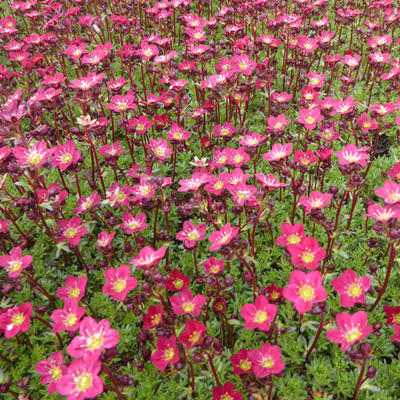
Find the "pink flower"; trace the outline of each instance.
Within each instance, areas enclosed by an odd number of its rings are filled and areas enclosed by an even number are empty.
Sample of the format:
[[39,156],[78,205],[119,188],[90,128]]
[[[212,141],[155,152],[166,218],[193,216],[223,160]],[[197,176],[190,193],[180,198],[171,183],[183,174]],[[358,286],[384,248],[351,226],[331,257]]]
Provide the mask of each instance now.
[[384,199],[385,203],[390,205],[397,204],[400,200],[400,184],[398,184],[392,181],[386,180],[384,183],[383,187],[379,188],[375,190],[376,195]]
[[167,137],[172,141],[184,141],[190,138],[190,133],[186,131],[185,130],[184,128],[175,123],[173,123],[170,130],[167,134]]
[[139,255],[130,261],[129,263],[133,265],[137,266],[138,269],[148,268],[154,265],[157,265],[160,260],[164,257],[166,251],[166,247],[162,247],[156,251],[152,247],[146,246],[140,250]]
[[233,195],[234,201],[237,206],[242,206],[247,203],[251,202],[256,201],[256,199],[255,195],[257,191],[257,187],[250,185],[246,185],[245,183],[241,182],[236,185],[228,187],[229,192]]
[[359,311],[352,315],[345,313],[338,313],[336,316],[336,322],[339,328],[340,329],[332,329],[328,331],[326,336],[328,340],[337,343],[341,343],[341,350],[344,351],[353,344],[362,340],[368,336],[373,330],[372,326],[368,325],[367,314],[365,311]]
[[195,247],[198,241],[204,238],[207,227],[205,224],[200,224],[196,226],[190,221],[185,221],[183,224],[183,230],[177,233],[176,236],[177,240],[184,241],[185,248],[191,249]]
[[328,194],[324,194],[318,191],[315,191],[311,192],[310,197],[305,197],[305,196],[300,198],[299,202],[305,209],[307,213],[313,210],[317,209],[321,209],[329,205],[332,197],[332,194],[326,193]]
[[210,248],[210,251],[215,251],[228,244],[229,244],[232,239],[236,236],[240,229],[239,227],[231,227],[231,224],[228,222],[221,228],[222,229],[211,234],[208,240],[213,243]]
[[56,296],[64,300],[71,300],[76,302],[76,303],[84,297],[87,283],[87,278],[85,277],[76,278],[72,276],[68,276],[66,280],[66,286],[59,288],[56,292]]
[[150,306],[148,309],[147,313],[143,316],[143,329],[148,330],[149,330],[158,326],[162,324],[163,323],[163,319],[164,311],[162,306]]
[[68,140],[64,145],[60,145],[55,147],[53,156],[52,161],[52,166],[58,167],[61,171],[65,171],[69,166],[78,162],[81,156],[81,152],[77,149],[74,140]]
[[313,130],[319,122],[323,120],[323,116],[321,114],[319,109],[318,108],[314,108],[312,109],[304,109],[300,110],[300,114],[297,120],[302,124],[304,125],[307,130]]
[[196,171],[192,176],[190,179],[183,179],[179,180],[179,183],[180,187],[177,192],[181,192],[194,191],[199,190],[201,186],[208,182],[209,176],[207,172],[201,171]]
[[357,123],[360,127],[360,129],[364,132],[366,132],[370,130],[376,130],[378,127],[374,120],[368,118],[366,113],[362,113],[360,117],[360,118],[357,119]]
[[117,141],[111,145],[105,144],[107,145],[102,146],[98,151],[98,153],[110,158],[117,157],[121,154],[125,152],[125,149],[121,148],[121,141]]
[[141,135],[143,134],[153,126],[153,122],[148,119],[147,117],[142,115],[138,118],[131,118],[129,121],[128,129],[131,129],[135,128],[136,132]]
[[69,86],[70,88],[79,89],[83,91],[85,91],[89,90],[96,85],[101,83],[105,77],[104,73],[97,74],[95,73],[90,73],[88,76],[79,78],[75,80],[71,80]]
[[163,337],[158,337],[157,342],[157,350],[153,353],[151,357],[151,361],[154,365],[158,367],[159,370],[165,370],[168,364],[176,364],[179,360],[179,352],[176,343],[176,336],[172,336],[168,339]]
[[43,384],[48,385],[48,393],[52,394],[57,391],[57,384],[60,379],[67,371],[67,367],[63,365],[63,357],[61,351],[57,351],[52,353],[49,360],[44,360],[37,362],[35,369],[38,374],[42,375],[40,382]]
[[290,185],[281,182],[272,174],[268,174],[268,176],[263,175],[265,174],[260,173],[256,173],[255,175],[258,181],[259,182],[265,187],[270,190],[272,190],[283,187],[287,187]]
[[206,326],[202,323],[195,320],[188,320],[185,325],[185,329],[179,337],[179,342],[185,345],[186,349],[188,350],[202,343],[204,337],[206,333]]
[[161,160],[165,160],[167,157],[173,153],[173,151],[170,147],[168,143],[165,139],[155,140],[157,139],[150,139],[149,144],[147,147],[157,158]]
[[67,241],[69,245],[75,246],[79,245],[82,236],[87,233],[87,228],[81,225],[81,221],[79,217],[75,216],[68,220],[62,220],[58,222],[58,226],[63,229],[62,235],[61,236],[60,241]]
[[288,143],[284,145],[279,144],[281,143],[277,143],[275,144],[274,144],[270,152],[263,154],[262,158],[265,160],[270,161],[278,161],[282,159],[286,158],[291,154],[292,150],[292,143]]
[[387,321],[386,325],[393,325],[400,324],[400,306],[390,307],[392,306],[383,306],[383,309],[387,317]]
[[24,332],[30,329],[30,317],[32,313],[32,306],[30,302],[25,302],[18,306],[17,306],[3,310],[0,316],[0,330],[4,332],[6,338],[11,338],[15,336],[20,332]]
[[299,313],[304,314],[311,308],[313,304],[323,301],[327,299],[327,293],[322,285],[322,277],[321,273],[317,271],[313,271],[307,274],[299,270],[295,270],[291,272],[290,283],[284,288],[283,293],[285,299],[293,303],[295,308]]
[[283,131],[287,125],[291,124],[291,120],[287,120],[285,114],[281,114],[276,117],[269,117],[267,121],[268,122],[268,126],[269,128],[279,132],[279,131]]
[[235,134],[237,130],[237,128],[233,126],[228,122],[226,122],[222,125],[215,125],[214,128],[214,136],[217,137],[229,137]]
[[249,357],[248,351],[245,349],[241,349],[237,354],[233,354],[230,359],[234,370],[233,372],[235,376],[236,375],[249,374],[252,370],[252,362]]
[[101,368],[101,362],[97,361],[93,363],[88,363],[82,359],[78,359],[73,361],[72,361],[67,370],[58,381],[57,390],[62,396],[67,396],[67,400],[82,400],[86,398],[91,398],[103,393],[103,383],[99,375]]
[[270,345],[269,343],[265,343],[259,350],[250,350],[248,353],[250,359],[252,363],[252,370],[255,375],[260,378],[263,378],[272,374],[278,374],[285,369],[285,364],[281,358],[281,350],[279,346],[275,345]]
[[53,311],[50,318],[54,321],[53,332],[65,331],[69,331],[71,332],[76,331],[79,327],[81,318],[83,317],[86,312],[85,308],[78,307],[78,304],[76,300],[66,300],[65,304],[63,309],[58,309]]
[[100,356],[103,349],[108,349],[114,347],[119,341],[119,335],[118,331],[114,329],[110,329],[110,324],[108,320],[104,319],[97,323],[92,317],[85,317],[81,323],[79,328],[80,336],[75,337],[67,347],[67,353],[73,357],[82,357],[86,362],[91,363],[95,362]]
[[323,248],[319,248],[319,245],[316,239],[312,237],[305,237],[300,243],[291,245],[287,249],[292,257],[291,261],[295,266],[303,268],[314,269],[318,268],[319,262],[325,258],[326,252]]
[[221,273],[224,269],[224,261],[215,259],[215,257],[210,257],[208,260],[203,263],[204,268],[207,274],[213,275],[217,275]]
[[343,273],[341,277],[335,278],[332,282],[332,286],[336,292],[340,294],[340,303],[342,307],[352,307],[357,303],[361,304],[365,304],[365,298],[366,292],[369,288],[371,284],[371,281],[369,277],[365,276],[358,278],[356,273],[352,270],[347,269]]
[[368,158],[369,158],[367,154],[365,154],[363,149],[357,148],[354,144],[349,144],[341,151],[334,151],[335,156],[339,158],[339,165],[345,165],[358,164],[364,167],[367,163]]
[[245,75],[250,76],[257,65],[257,63],[253,61],[245,54],[243,54],[233,57],[232,61],[233,71],[237,73],[240,73]]
[[303,224],[298,224],[292,225],[288,223],[282,223],[281,227],[281,231],[283,236],[278,237],[276,241],[277,244],[285,247],[291,245],[299,244],[305,239],[304,228]]
[[74,210],[74,214],[85,214],[90,210],[99,204],[101,200],[101,198],[98,192],[93,192],[90,196],[86,197],[83,197],[79,198],[77,206]]
[[128,292],[136,288],[138,284],[137,278],[130,277],[130,265],[123,265],[116,269],[108,269],[104,271],[104,275],[106,280],[107,281],[102,290],[104,294],[112,297],[116,301],[123,301],[126,297]]
[[175,291],[182,291],[188,288],[188,287],[190,283],[190,278],[182,273],[182,272],[175,268],[171,273],[169,278],[165,281],[165,286],[168,290]]
[[33,260],[33,256],[27,255],[21,256],[22,248],[19,246],[12,250],[11,254],[9,255],[0,256],[0,266],[7,270],[9,278],[14,278],[18,276],[23,270],[31,265]]
[[197,295],[193,297],[191,289],[187,289],[182,291],[179,295],[175,295],[170,298],[170,302],[173,307],[174,313],[178,315],[190,315],[194,317],[198,317],[200,315],[202,307],[206,301],[206,297],[202,295]]
[[150,198],[154,195],[155,191],[154,185],[150,182],[149,182],[148,178],[144,176],[140,178],[140,182],[138,185],[134,185],[130,190],[131,194],[135,196],[133,199],[135,202],[144,199]]
[[244,136],[240,141],[239,144],[243,146],[252,147],[258,147],[262,142],[266,140],[266,136],[264,135],[262,136],[257,133],[253,132],[250,132]]
[[28,149],[24,147],[18,146],[14,147],[13,153],[17,161],[20,166],[25,166],[23,165],[31,166],[37,168],[47,162],[53,153],[53,149],[47,149],[45,142],[37,142]]
[[97,245],[99,250],[101,250],[103,251],[108,249],[106,248],[112,244],[112,241],[116,233],[114,232],[109,233],[105,231],[102,231],[99,235],[97,241]]
[[232,383],[231,382],[227,382],[222,386],[218,386],[212,389],[213,400],[242,400],[242,393],[234,391],[234,387]]
[[277,313],[277,306],[270,304],[265,296],[261,295],[255,299],[254,304],[246,304],[242,306],[241,312],[242,316],[245,320],[245,329],[253,329],[257,328],[263,331],[269,331],[271,322],[275,317]]
[[124,213],[122,217],[122,221],[123,221],[119,226],[120,228],[124,230],[126,234],[132,234],[141,231],[145,230],[148,226],[148,224],[146,224],[146,218],[147,218],[145,213],[140,213],[134,217],[132,214],[128,213]]

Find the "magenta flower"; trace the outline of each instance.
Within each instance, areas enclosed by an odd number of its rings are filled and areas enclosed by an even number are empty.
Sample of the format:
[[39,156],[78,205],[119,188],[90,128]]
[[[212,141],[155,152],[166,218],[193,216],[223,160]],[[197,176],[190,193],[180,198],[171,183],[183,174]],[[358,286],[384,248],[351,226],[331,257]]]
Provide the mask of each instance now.
[[328,296],[326,291],[322,285],[322,277],[321,273],[317,271],[313,271],[307,274],[299,270],[295,270],[291,272],[290,283],[284,288],[283,293],[285,299],[293,303],[294,307],[299,313],[304,314],[311,308],[313,304],[326,300]]
[[86,312],[85,308],[78,307],[78,304],[76,300],[65,300],[65,304],[63,309],[58,309],[53,311],[50,318],[54,321],[53,332],[65,331],[69,331],[71,332],[76,331],[79,327],[80,321]]
[[322,248],[320,248],[318,243],[316,239],[312,237],[305,237],[301,242],[297,244],[289,245],[287,249],[292,257],[291,261],[295,266],[303,268],[314,269],[318,268],[320,261],[324,259],[326,255],[326,251]]
[[368,336],[373,330],[372,326],[368,325],[367,314],[365,311],[359,311],[352,315],[345,313],[338,313],[336,316],[336,322],[339,328],[340,329],[332,329],[328,331],[326,335],[327,339],[333,342],[341,344],[341,350],[344,351],[353,344],[362,340]]
[[365,167],[367,163],[369,156],[364,152],[363,148],[358,148],[352,144],[347,144],[342,151],[335,151],[334,153],[336,157],[338,157],[340,165],[345,165],[358,164],[362,166],[360,167]]
[[290,185],[281,182],[272,174],[268,174],[268,176],[263,175],[265,174],[260,173],[256,173],[255,175],[257,180],[261,183],[263,187],[265,187],[269,190],[274,190],[278,188],[287,187]]
[[387,321],[386,325],[393,325],[400,324],[400,306],[390,307],[392,306],[383,306],[383,309],[387,317]]
[[245,329],[253,329],[257,328],[263,331],[269,331],[272,320],[274,319],[277,313],[277,306],[269,303],[267,298],[261,294],[255,299],[254,304],[246,304],[242,306],[241,312],[242,316],[245,320]]
[[143,329],[148,330],[149,330],[158,326],[162,324],[163,323],[163,319],[164,311],[162,306],[150,306],[148,309],[147,313],[143,316]]
[[57,351],[52,353],[49,360],[45,360],[39,361],[36,365],[35,369],[38,374],[42,375],[40,382],[43,384],[48,385],[48,393],[52,394],[57,391],[57,383],[66,372],[67,371],[67,367],[63,365],[63,357],[61,351]]
[[188,320],[185,325],[185,329],[179,337],[179,342],[185,345],[186,349],[188,350],[202,343],[203,339],[206,334],[206,326],[202,323],[198,321],[194,320]]
[[207,227],[205,224],[200,224],[196,226],[190,221],[185,221],[183,224],[183,230],[177,233],[176,236],[177,240],[184,241],[185,248],[191,249],[195,247],[198,241],[204,238]]
[[11,338],[15,336],[20,332],[24,332],[30,329],[30,317],[32,313],[32,303],[26,302],[18,306],[17,306],[3,310],[0,316],[0,330],[3,331],[6,338]]
[[178,315],[190,315],[193,317],[197,317],[200,315],[202,306],[206,303],[206,297],[202,295],[193,296],[191,289],[187,289],[182,291],[179,295],[175,295],[170,298],[170,302],[173,307],[174,313]]
[[104,73],[97,74],[95,73],[90,73],[88,76],[79,78],[80,79],[72,80],[71,79],[69,87],[71,88],[78,89],[85,91],[89,90],[96,85],[100,84],[103,80],[105,76]]
[[58,381],[57,386],[57,390],[62,396],[67,396],[67,400],[83,400],[87,398],[91,398],[97,396],[103,392],[103,383],[99,375],[101,368],[101,362],[97,361],[93,363],[89,363],[82,359],[79,359],[72,361],[67,370]]
[[160,370],[165,370],[168,364],[176,364],[179,360],[179,352],[176,343],[176,337],[172,335],[169,339],[162,337],[158,337],[157,342],[157,350],[152,354],[151,358],[151,362]]
[[165,160],[167,157],[173,153],[173,151],[170,147],[168,143],[165,139],[155,140],[157,139],[150,139],[149,144],[147,147],[157,158],[161,160]]
[[208,260],[203,263],[204,268],[207,274],[213,275],[217,275],[221,273],[224,269],[224,261],[215,259],[215,257],[210,257]]
[[267,121],[269,128],[279,132],[284,130],[286,126],[290,124],[292,120],[287,120],[285,114],[281,114],[276,117],[270,116]]
[[68,276],[66,280],[66,286],[59,288],[56,292],[56,296],[64,300],[71,300],[77,302],[83,298],[85,294],[87,282],[87,278],[85,277],[76,278],[72,276]]
[[299,199],[299,203],[304,207],[307,213],[308,213],[312,210],[319,209],[321,209],[329,205],[332,197],[332,194],[326,193],[328,194],[323,194],[323,193],[316,191],[312,191],[309,197],[304,196]]
[[400,344],[400,324],[395,324],[393,327],[394,331],[394,335],[390,336],[390,339],[396,342],[399,342]]
[[197,191],[196,190],[200,189],[201,186],[208,182],[209,176],[207,172],[201,171],[196,171],[192,176],[191,178],[187,179],[183,179],[179,180],[179,183],[180,187],[177,192]]
[[255,375],[260,378],[263,378],[272,374],[275,375],[281,373],[285,368],[285,364],[282,360],[281,355],[281,350],[279,346],[266,343],[258,350],[250,350],[248,353],[250,359],[252,363],[252,370]]
[[306,168],[311,165],[317,162],[318,160],[314,155],[312,151],[306,151],[304,152],[300,150],[297,150],[293,159],[294,161],[298,163],[302,166]]
[[109,233],[106,231],[102,231],[99,235],[97,239],[97,245],[99,250],[106,250],[107,248],[107,246],[111,245],[114,237],[116,233],[114,232]]
[[30,266],[33,260],[33,256],[27,255],[21,256],[22,248],[19,246],[12,250],[10,255],[0,256],[0,264],[4,269],[8,271],[8,275],[10,278],[14,278],[18,276],[24,269]]
[[82,236],[84,236],[87,232],[87,228],[81,225],[81,221],[79,217],[75,216],[68,220],[62,220],[58,222],[58,227],[62,228],[63,230],[60,241],[67,241],[70,245],[74,246],[78,246],[80,242]]
[[185,130],[184,128],[175,123],[173,123],[170,130],[167,134],[167,137],[172,141],[184,141],[190,138],[190,133],[186,131]]
[[302,224],[298,224],[292,225],[288,223],[282,223],[281,228],[282,236],[278,237],[276,241],[276,244],[286,247],[290,245],[300,244],[306,237],[304,233],[304,227]]
[[92,363],[96,361],[100,356],[103,349],[108,349],[114,347],[119,341],[119,335],[118,331],[114,329],[110,329],[110,324],[108,320],[104,319],[97,323],[92,317],[85,317],[81,323],[79,328],[80,336],[75,337],[67,347],[67,353],[73,357],[83,357],[85,362]]
[[139,255],[130,261],[129,263],[136,266],[139,269],[146,269],[152,266],[157,265],[160,260],[164,257],[166,251],[166,247],[162,246],[161,248],[156,251],[152,247],[146,246],[140,250]]
[[52,161],[52,165],[61,169],[59,170],[65,171],[69,166],[78,162],[81,156],[81,152],[77,149],[74,140],[68,140],[64,145],[60,145],[55,147],[53,156]]
[[210,248],[210,251],[215,251],[219,249],[223,246],[229,244],[232,239],[236,236],[240,229],[239,227],[231,227],[231,225],[228,221],[220,230],[213,233],[211,235],[208,240],[212,242],[213,243]]
[[122,217],[122,222],[119,226],[120,228],[124,230],[126,234],[132,234],[141,231],[145,230],[148,226],[146,222],[147,217],[145,213],[139,213],[138,215],[134,216],[132,214],[128,213],[124,213]]
[[222,386],[218,386],[213,388],[212,392],[213,398],[213,400],[242,400],[242,393],[234,391],[234,387],[231,382],[227,382]]
[[281,143],[278,143],[274,144],[270,152],[267,153],[262,156],[263,159],[269,161],[278,161],[282,159],[286,158],[291,154],[293,145],[291,144],[293,143],[288,143],[284,145],[279,144]]
[[99,196],[98,192],[93,192],[90,196],[86,197],[83,197],[79,198],[77,206],[74,210],[74,214],[85,214],[90,210],[95,207],[100,203],[101,199],[100,194]]
[[365,304],[365,296],[367,291],[370,287],[371,283],[371,279],[369,277],[365,276],[358,278],[356,273],[352,270],[347,269],[343,273],[341,277],[335,278],[332,282],[332,286],[336,292],[340,294],[340,303],[342,307],[351,307],[358,303],[361,304]]
[[169,278],[165,281],[165,286],[168,290],[175,291],[182,291],[188,288],[188,287],[190,283],[190,278],[182,273],[182,272],[175,268],[171,273]]
[[112,297],[116,301],[121,301],[125,300],[128,292],[136,288],[138,284],[138,282],[136,278],[130,276],[130,265],[123,265],[116,269],[108,269],[104,271],[104,275],[106,280],[107,281],[102,290],[104,294]]
[[24,147],[18,146],[14,147],[13,153],[17,161],[20,166],[26,166],[24,165],[31,166],[37,168],[47,162],[53,153],[53,149],[47,149],[45,142],[37,142],[28,149]]

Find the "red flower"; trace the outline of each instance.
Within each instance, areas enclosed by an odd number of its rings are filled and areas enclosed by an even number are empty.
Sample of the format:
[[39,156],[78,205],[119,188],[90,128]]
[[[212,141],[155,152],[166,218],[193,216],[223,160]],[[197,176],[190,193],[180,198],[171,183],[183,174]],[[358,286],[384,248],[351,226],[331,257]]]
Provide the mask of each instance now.
[[173,308],[174,313],[180,315],[190,315],[194,317],[198,317],[200,315],[202,307],[206,301],[206,297],[202,295],[197,295],[193,297],[191,289],[185,289],[178,295],[173,296],[169,299]]
[[172,335],[169,339],[162,337],[158,337],[157,342],[157,350],[152,354],[151,358],[151,362],[159,368],[159,370],[164,370],[170,364],[174,364],[178,362],[180,357],[179,356],[179,352],[176,343],[176,337]]
[[213,388],[212,392],[213,398],[213,400],[242,400],[242,393],[234,391],[234,387],[232,383],[231,382],[227,382],[222,386],[220,386]]
[[11,338],[15,336],[20,332],[24,332],[30,329],[30,317],[32,313],[32,306],[30,302],[26,302],[20,305],[10,308],[4,310],[0,316],[0,328],[4,333],[6,338]]
[[400,324],[400,306],[390,307],[392,306],[383,306],[383,309],[387,317],[387,325],[393,325]]
[[150,306],[148,309],[147,313],[143,316],[143,329],[148,330],[158,326],[162,324],[163,323],[163,319],[164,311],[162,306]]
[[257,328],[263,331],[269,331],[271,322],[274,319],[277,313],[277,306],[270,304],[265,296],[261,295],[255,299],[254,304],[246,304],[242,306],[241,312],[242,316],[245,320],[245,329],[253,329]]
[[8,271],[8,275],[10,278],[14,278],[18,276],[24,269],[30,266],[33,260],[33,256],[27,255],[21,256],[22,248],[19,246],[12,250],[11,254],[9,255],[0,256],[0,265]]
[[260,350],[250,350],[248,353],[249,357],[252,362],[252,370],[255,375],[260,378],[263,378],[272,374],[278,374],[283,371],[285,367],[285,363],[281,360],[281,350],[279,346],[275,345],[270,345],[269,343],[265,343]]
[[360,341],[367,337],[373,330],[372,326],[368,325],[367,314],[365,311],[359,311],[352,315],[345,313],[338,313],[336,316],[336,322],[339,328],[340,329],[332,329],[328,331],[326,336],[328,340],[337,343],[341,343],[341,350],[344,351],[350,346],[355,343]]
[[185,345],[188,350],[202,343],[204,337],[206,333],[206,326],[202,323],[195,320],[188,320],[185,325],[185,329],[179,337],[179,342]]
[[299,313],[304,314],[311,308],[314,303],[320,302],[326,300],[328,296],[326,291],[322,285],[322,277],[321,273],[317,271],[313,271],[307,274],[299,270],[295,270],[291,272],[290,283],[284,288],[283,293],[285,299],[293,303],[294,307]]
[[252,362],[249,357],[248,352],[246,349],[241,349],[237,354],[233,354],[231,357],[231,361],[234,371],[232,372],[236,375],[248,374],[252,372]]
[[129,265],[123,265],[116,269],[108,269],[104,271],[104,275],[106,280],[107,281],[102,290],[104,294],[112,297],[116,301],[121,301],[125,300],[128,292],[136,288],[138,284],[138,282],[136,278],[130,276],[130,269]]
[[210,248],[210,251],[214,251],[219,249],[223,246],[229,244],[232,239],[236,236],[239,231],[240,227],[231,227],[230,223],[228,222],[220,229],[222,230],[217,231],[212,234],[211,235],[208,240],[212,242],[213,243]]
[[342,276],[337,278],[332,281],[332,286],[336,292],[340,294],[340,303],[342,307],[351,307],[357,303],[361,304],[365,304],[365,299],[366,291],[370,288],[371,281],[369,277],[365,276],[358,278],[356,273],[352,270],[347,269],[343,272]]
[[400,324],[395,324],[393,328],[394,328],[394,334],[396,335],[391,336],[390,339],[392,340],[400,343]]
[[171,273],[169,278],[168,279],[165,283],[165,287],[169,290],[174,291],[181,291],[187,289],[190,283],[190,278],[177,269],[174,269]]

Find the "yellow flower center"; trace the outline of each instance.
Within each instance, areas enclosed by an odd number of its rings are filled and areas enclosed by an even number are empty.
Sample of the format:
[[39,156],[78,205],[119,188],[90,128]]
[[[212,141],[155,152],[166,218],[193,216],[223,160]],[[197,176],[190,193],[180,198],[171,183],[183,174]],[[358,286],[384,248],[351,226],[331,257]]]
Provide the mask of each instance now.
[[362,291],[361,286],[358,284],[352,284],[348,289],[348,294],[353,297],[359,297],[361,295]]
[[22,262],[20,261],[11,261],[7,264],[9,265],[9,269],[11,272],[15,272],[19,270],[22,266]]
[[92,384],[92,374],[90,373],[84,373],[75,378],[74,382],[76,386],[77,389],[81,392],[85,392]]
[[184,303],[182,307],[185,313],[189,313],[193,312],[193,311],[195,308],[194,304],[191,302],[186,302],[188,303]]
[[254,322],[261,324],[265,322],[268,318],[268,314],[264,311],[257,311],[254,317]]
[[193,344],[194,343],[198,342],[200,338],[201,334],[201,332],[196,331],[192,333],[189,338],[189,342]]
[[313,253],[309,252],[304,252],[301,257],[301,259],[303,262],[308,264],[309,263],[313,262],[313,261],[315,257]]
[[227,393],[223,394],[220,398],[220,400],[233,400],[233,397],[231,396]]
[[304,285],[300,288],[299,293],[299,295],[303,300],[308,301],[313,300],[315,296],[315,292],[313,287],[309,285]]
[[346,341],[350,343],[355,341],[362,336],[362,334],[358,328],[352,328],[351,330],[346,333],[345,337]]
[[183,287],[184,281],[181,279],[176,279],[175,278],[174,283],[175,288],[180,289]]
[[51,376],[53,380],[53,381],[57,381],[61,378],[62,374],[62,373],[61,369],[57,366],[53,366],[50,372]]
[[38,164],[42,160],[42,156],[38,153],[33,151],[29,154],[28,159],[29,162],[34,165]]
[[295,234],[288,236],[287,241],[288,244],[296,244],[301,242],[301,240],[298,234]]
[[79,297],[80,293],[80,289],[78,288],[70,288],[69,293],[69,297],[71,298],[75,298]]
[[76,236],[77,232],[76,232],[75,228],[70,228],[66,230],[65,235],[68,238],[72,238]]
[[62,163],[67,164],[65,163],[69,163],[72,159],[72,155],[69,153],[65,154],[64,154],[61,159]]
[[274,364],[274,360],[270,357],[265,357],[262,361],[262,363],[261,363],[263,367],[267,369],[272,368]]
[[64,325],[65,324],[67,326],[71,326],[75,325],[77,321],[77,317],[76,314],[71,313],[66,317]]
[[393,322],[397,324],[400,324],[400,313],[396,313],[398,314],[394,314],[393,318]]
[[119,279],[113,284],[113,288],[116,292],[120,292],[123,291],[126,287],[126,280],[124,279]]
[[156,314],[151,317],[151,322],[153,325],[157,325],[159,324],[161,319],[160,314]]
[[315,118],[314,118],[310,116],[311,117],[308,117],[305,119],[306,123],[310,125],[314,123],[315,122]]
[[96,334],[94,335],[89,337],[87,341],[87,346],[91,351],[96,350],[100,348],[103,345],[104,339],[102,334]]
[[13,326],[19,326],[24,322],[25,318],[24,314],[22,313],[17,313],[12,316],[11,322]]
[[198,239],[199,235],[197,231],[193,231],[188,235],[188,239],[190,240],[194,240]]
[[173,359],[175,354],[175,352],[173,348],[169,347],[167,347],[169,348],[164,351],[164,359],[165,361],[169,361]]
[[241,360],[239,364],[239,366],[242,370],[247,371],[251,369],[251,365],[252,365],[251,361],[248,359],[244,360]]

